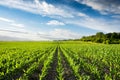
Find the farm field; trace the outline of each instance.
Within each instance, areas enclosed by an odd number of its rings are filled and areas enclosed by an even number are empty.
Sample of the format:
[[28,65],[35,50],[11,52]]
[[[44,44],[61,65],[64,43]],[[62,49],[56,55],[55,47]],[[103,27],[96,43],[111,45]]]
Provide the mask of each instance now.
[[0,80],[120,80],[120,44],[105,44],[89,43],[77,41],[66,41],[61,42],[0,42]]

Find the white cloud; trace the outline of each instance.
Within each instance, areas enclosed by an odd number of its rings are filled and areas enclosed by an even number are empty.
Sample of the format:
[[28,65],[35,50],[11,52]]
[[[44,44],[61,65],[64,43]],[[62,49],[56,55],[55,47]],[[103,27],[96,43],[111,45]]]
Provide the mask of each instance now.
[[83,17],[89,17],[85,14],[80,12],[79,11],[78,16]]
[[51,4],[49,4],[45,2],[39,2],[39,0],[35,0],[35,2],[38,7],[38,12],[40,12],[41,14],[41,11],[43,15],[51,15],[55,16],[68,17],[73,17],[73,15],[61,8],[55,6]]
[[[3,36],[1,37],[6,38],[6,36],[8,40],[12,40],[10,39],[13,38],[16,40],[16,39],[25,40],[32,40],[36,41],[41,40],[57,40],[68,39],[72,39],[79,38],[82,36],[78,34],[69,30],[63,29],[53,29],[53,30],[45,32],[39,31],[41,32],[29,32],[31,31],[26,32],[20,31],[6,30],[0,30],[0,37]],[[4,40],[5,39],[0,39],[0,40]]]
[[55,16],[60,16],[65,18],[69,17],[73,17],[74,16],[65,10],[66,9],[60,8],[51,4],[49,4],[44,1],[35,0],[32,2],[30,2],[26,1],[26,2],[22,0],[0,0],[0,5],[7,6],[11,8],[21,9],[22,10],[36,14],[39,14],[45,16],[50,16],[48,17]]
[[[36,33],[32,32],[25,32],[19,31],[5,30],[0,30],[0,37],[3,36],[3,38],[5,37],[9,37],[6,39],[11,40],[13,40],[10,38],[14,38],[16,41],[16,39],[21,40],[35,40],[33,41],[42,40],[50,40],[46,38],[45,35],[43,36],[39,34],[38,36]],[[0,40],[4,40],[4,39],[0,39]]]
[[64,23],[56,20],[50,20],[52,21],[48,21],[47,25],[56,26],[61,26],[66,25]]
[[10,22],[10,23],[15,21],[13,20],[11,20],[6,18],[0,17],[0,21],[6,22]]
[[[55,16],[54,18],[55,20],[48,21],[47,25],[56,26],[62,26],[67,24],[71,24],[77,26],[75,25],[82,27],[90,28],[90,29],[102,31],[107,32],[112,32],[116,31],[119,32],[120,30],[120,25],[119,27],[120,21],[118,20],[109,20],[97,18],[94,18],[84,13],[75,11],[72,11],[72,9],[69,9],[63,8],[63,5],[61,8],[57,6],[50,4],[49,4],[43,0],[42,1],[38,0],[33,0],[33,2],[26,2],[22,0],[0,0],[0,5],[7,6],[7,7],[14,8],[22,10],[36,14],[39,14],[45,16],[52,17],[50,16]],[[20,31],[19,27],[20,28],[22,29],[21,31],[22,31],[25,26],[24,24],[18,23],[16,21],[9,19],[0,17],[0,21],[5,22],[12,26],[17,28],[16,31],[0,31],[0,35],[4,36],[8,35],[6,36],[12,37],[17,36],[19,38],[26,38],[30,40],[45,40],[62,39],[68,39],[79,38],[82,36],[70,30],[62,29],[53,29],[52,31],[44,32],[36,33],[38,32],[30,33],[32,32],[25,34],[24,32],[17,32],[18,29]],[[102,2],[99,3],[95,0],[90,1],[88,0],[76,0],[79,2],[83,4],[85,4],[91,7],[96,10],[100,11],[103,15],[103,13],[106,14],[106,12],[119,13],[120,10],[116,8],[113,6],[114,8],[111,8],[107,5],[101,4]],[[14,28],[10,29],[13,30],[13,29]],[[26,31],[30,32],[27,30],[26,30]],[[57,18],[55,17],[58,16]],[[59,17],[61,18],[58,18]]]
[[58,39],[71,39],[80,38],[82,36],[80,34],[73,32],[69,30],[63,29],[54,29],[54,30],[49,32],[50,35]]
[[116,14],[120,14],[120,1],[118,0],[105,0],[107,1],[103,0],[74,0],[82,4],[85,4],[90,7],[96,10],[100,11],[100,13],[105,14],[112,13]]
[[77,25],[83,27],[89,28],[95,30],[107,32],[119,32],[120,31],[119,22],[120,21],[115,20],[109,21],[111,20],[108,21],[104,19],[99,19],[98,17],[98,19],[90,17],[84,17],[84,18],[76,20],[67,20],[67,23]]
[[0,21],[5,22],[5,24],[8,24],[14,27],[23,28],[25,27],[24,24],[16,23],[14,20],[6,18],[0,17]]
[[10,25],[21,28],[24,28],[25,26],[23,24],[11,23]]

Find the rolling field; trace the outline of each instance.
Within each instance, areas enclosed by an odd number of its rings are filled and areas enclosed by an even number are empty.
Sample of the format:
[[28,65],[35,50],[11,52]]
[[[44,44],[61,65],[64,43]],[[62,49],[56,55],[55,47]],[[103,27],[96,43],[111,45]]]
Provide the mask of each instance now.
[[120,44],[113,44],[109,45],[103,44],[91,43],[68,41],[70,42],[0,42],[0,80],[120,80]]

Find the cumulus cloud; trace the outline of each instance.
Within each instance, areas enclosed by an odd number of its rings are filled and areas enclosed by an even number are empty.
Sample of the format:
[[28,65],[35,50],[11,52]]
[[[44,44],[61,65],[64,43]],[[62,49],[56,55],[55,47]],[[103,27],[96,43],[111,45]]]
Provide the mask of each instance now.
[[5,18],[1,17],[0,16],[0,21],[6,22],[10,22],[10,23],[15,21]]
[[10,30],[0,29],[0,31],[7,32],[19,33],[25,34],[29,34],[29,32],[28,32],[23,31],[25,32],[21,31]]
[[80,17],[87,17],[89,16],[83,13],[79,12],[78,15]]
[[11,23],[10,25],[21,28],[24,28],[25,26],[23,24]]
[[25,27],[24,24],[16,23],[14,20],[6,18],[0,17],[0,21],[7,23],[10,25],[14,27],[23,28]]
[[59,15],[57,16],[68,17],[73,17],[73,15],[68,13],[68,12],[61,8],[55,6],[51,4],[49,4],[43,1],[44,2],[39,2],[39,0],[35,0],[36,6],[38,6],[38,12],[41,12],[42,10],[42,14],[45,15],[52,15],[56,16]]
[[30,31],[26,32],[19,31],[7,30],[1,30],[0,28],[0,38],[2,35],[2,39],[1,37],[0,40],[5,40],[7,37],[8,40],[12,40],[12,38],[15,38],[13,40],[19,40],[17,39],[24,40],[32,40],[36,41],[41,40],[56,40],[71,39],[79,38],[82,36],[78,34],[69,30],[63,29],[53,29],[52,31],[42,32],[43,31],[39,32],[28,32]]
[[30,41],[28,39],[24,38],[20,38],[7,36],[1,36],[0,34],[0,41]]
[[48,21],[47,25],[56,26],[61,26],[66,25],[64,23],[56,20],[50,20],[52,21]]
[[[19,41],[26,40],[34,41],[43,40],[51,40],[47,37],[45,36],[47,35],[41,34],[37,35],[39,34],[32,32],[27,31],[29,32],[18,31],[8,30],[0,30],[0,40],[5,40],[7,37],[8,40],[21,40]],[[2,36],[2,37],[1,38],[1,36]],[[13,38],[14,38],[15,39],[13,39]]]
[[116,14],[120,14],[120,1],[118,0],[74,0],[82,4],[84,4],[94,9],[99,11],[103,14],[112,13]]
[[[95,16],[94,18],[86,14],[79,11],[71,11],[74,9],[69,9],[63,8],[59,6],[59,7],[55,5],[45,2],[45,0],[0,0],[0,5],[6,6],[12,8],[14,8],[26,11],[31,13],[38,14],[44,16],[49,16],[47,17],[55,16],[54,18],[52,17],[53,20],[48,21],[46,24],[46,25],[57,26],[61,26],[69,24],[69,25],[71,24],[77,26],[88,28],[94,30],[102,31],[107,32],[115,32],[113,31],[119,32],[120,30],[120,25],[119,27],[120,21],[118,20],[108,20],[104,18],[101,18],[97,16],[97,19]],[[16,21],[9,19],[1,17],[0,16],[0,21],[7,23],[12,26],[15,27],[17,27],[16,31],[13,31],[13,29],[6,31],[8,30],[4,30],[0,31],[0,35],[3,36],[7,36],[12,37],[17,36],[17,38],[26,38],[29,40],[49,40],[66,39],[70,39],[79,38],[83,35],[82,34],[80,35],[77,33],[70,30],[64,29],[54,29],[50,31],[45,32],[41,31],[42,32],[36,32],[32,33],[27,30],[25,31],[27,32],[21,32],[20,29],[18,31],[18,28],[23,28],[22,29],[26,26],[24,24],[18,23]],[[119,0],[117,0],[113,2],[113,0],[107,0],[109,1],[101,0],[75,0],[78,2],[82,4],[84,4],[94,9],[99,11],[103,14],[114,13],[114,14],[118,14],[117,16],[115,15],[111,17],[116,18],[120,19],[119,18],[120,10],[120,6],[117,4],[120,2],[116,2]],[[56,17],[57,16],[59,17]]]
[[98,17],[98,19],[90,17],[90,16],[86,17],[81,18],[83,19],[71,20],[67,20],[67,23],[70,24],[78,25],[79,26],[89,28],[95,30],[107,32],[119,32],[120,30],[119,21],[118,20],[114,20],[110,21],[109,19],[109,21],[104,19],[99,19]]
[[68,17],[72,17],[74,16],[65,10],[65,9],[57,7],[51,4],[49,4],[44,1],[36,0],[31,1],[33,2],[21,0],[0,0],[0,5],[7,6],[11,8],[21,9],[22,10],[36,14],[39,14],[45,16],[60,16],[65,18]]
[[73,32],[70,30],[66,29],[62,29],[58,28],[57,30],[57,28],[49,32],[50,35],[58,39],[71,39],[80,38],[82,36],[80,34]]

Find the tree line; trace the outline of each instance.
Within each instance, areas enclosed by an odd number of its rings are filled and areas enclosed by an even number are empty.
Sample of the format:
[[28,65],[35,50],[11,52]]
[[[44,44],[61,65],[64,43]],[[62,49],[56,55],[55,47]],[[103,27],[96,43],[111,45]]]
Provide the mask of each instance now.
[[85,36],[80,39],[81,41],[85,41],[90,42],[88,41],[93,42],[99,43],[110,44],[120,44],[120,33],[115,32],[111,33],[107,33],[105,34],[102,32],[97,32],[96,35],[89,36]]

